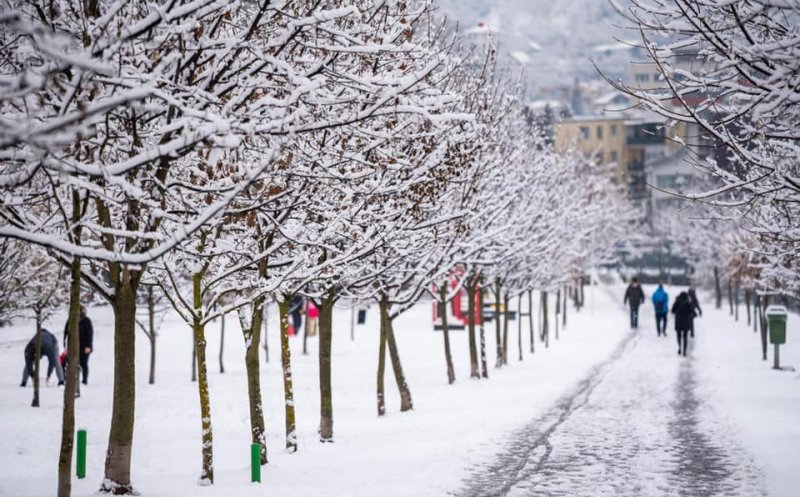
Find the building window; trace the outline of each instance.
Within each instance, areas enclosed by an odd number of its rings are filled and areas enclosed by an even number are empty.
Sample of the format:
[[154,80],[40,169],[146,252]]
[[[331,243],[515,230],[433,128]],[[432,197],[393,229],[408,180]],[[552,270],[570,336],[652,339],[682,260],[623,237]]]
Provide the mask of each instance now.
[[602,139],[603,137],[603,126],[597,126],[597,137],[598,139]]
[[674,188],[677,184],[677,175],[660,175],[656,177],[656,183],[659,188]]
[[618,155],[617,151],[611,151],[610,154],[610,162],[617,162],[618,160]]
[[589,138],[589,127],[585,126],[581,126],[579,132],[580,130],[580,139],[584,140],[588,140]]
[[611,134],[612,136],[616,136],[617,134],[617,125],[615,124],[613,125],[611,125]]
[[635,80],[638,82],[648,82],[649,80],[649,74],[644,73],[640,73],[635,75]]

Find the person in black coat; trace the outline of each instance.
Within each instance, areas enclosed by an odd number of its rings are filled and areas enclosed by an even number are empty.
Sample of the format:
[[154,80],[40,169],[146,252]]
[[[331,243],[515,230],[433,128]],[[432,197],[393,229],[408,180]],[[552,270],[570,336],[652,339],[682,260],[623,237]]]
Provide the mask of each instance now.
[[[690,288],[688,291],[688,296],[692,305],[692,308],[696,317],[698,316],[702,316],[702,310],[699,304],[699,302],[694,289]],[[694,321],[692,318],[690,333],[691,337],[694,338]]]
[[630,320],[632,328],[638,328],[638,313],[639,307],[645,300],[645,295],[636,277],[634,277],[626,290],[624,298],[624,304],[627,303],[630,308]]
[[[87,317],[85,307],[81,306],[80,310],[79,329],[79,356],[80,366],[82,373],[82,383],[85,385],[88,381],[88,374],[89,370],[88,365],[89,356],[92,352],[93,348],[93,328],[91,320]],[[65,327],[64,336],[64,346],[67,347],[69,331],[69,321]]]
[[[64,385],[64,376],[59,359],[59,350],[57,338],[46,329],[41,329],[41,349],[40,347],[41,358],[48,357],[48,367],[47,378],[49,379],[54,370],[58,379],[58,385]],[[22,378],[21,387],[25,387],[27,383],[28,378],[34,376],[35,353],[35,343],[36,337],[34,336],[27,344],[24,351],[25,365]]]
[[693,324],[694,312],[693,306],[691,300],[686,292],[681,292],[678,296],[671,310],[674,315],[675,328],[678,342],[678,354],[686,355],[688,336]]
[[291,317],[292,321],[292,325],[294,329],[295,334],[299,334],[302,323],[302,312],[304,301],[303,297],[298,294],[294,294],[290,302],[289,310],[288,311]]

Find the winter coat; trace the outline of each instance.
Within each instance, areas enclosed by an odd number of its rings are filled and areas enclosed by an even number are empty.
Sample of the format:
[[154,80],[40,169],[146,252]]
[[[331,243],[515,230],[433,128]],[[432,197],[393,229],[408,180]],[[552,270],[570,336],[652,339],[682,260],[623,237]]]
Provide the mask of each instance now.
[[318,309],[313,303],[309,302],[308,305],[308,317],[312,319],[318,318],[319,317],[319,313]]
[[699,302],[696,295],[694,291],[690,290],[688,293],[688,296],[692,305],[692,308],[695,313],[696,316],[702,316],[702,310],[700,307]]
[[[87,347],[93,349],[93,327],[90,319],[85,315],[81,315],[79,322],[79,346],[82,354],[83,349]],[[67,343],[69,332],[69,323],[66,324],[64,332],[64,346],[67,347]]]
[[695,316],[692,304],[689,298],[683,294],[674,302],[671,312],[675,315],[674,321],[675,323],[675,331],[687,331],[691,329],[693,320]]
[[645,300],[645,296],[641,286],[630,284],[625,293],[624,299],[624,303],[628,303],[632,308],[638,308]]
[[669,311],[669,297],[667,292],[662,288],[664,287],[659,287],[653,294],[651,298],[654,305],[655,310],[656,314],[667,314]]
[[[41,357],[48,357],[52,355],[58,357],[58,345],[56,337],[46,329],[42,329],[41,336]],[[24,351],[25,357],[34,358],[35,354],[35,335],[27,344]]]
[[300,313],[302,309],[304,300],[301,295],[295,294],[291,299],[289,308],[288,312],[291,314]]

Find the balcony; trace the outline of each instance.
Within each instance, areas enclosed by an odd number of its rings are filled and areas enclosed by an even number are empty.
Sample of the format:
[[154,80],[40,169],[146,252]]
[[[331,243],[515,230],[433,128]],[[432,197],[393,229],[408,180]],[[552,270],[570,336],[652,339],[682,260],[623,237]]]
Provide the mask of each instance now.
[[664,125],[657,123],[644,123],[638,124],[628,125],[626,131],[626,144],[633,147],[640,146],[647,146],[664,145],[665,141],[665,134]]

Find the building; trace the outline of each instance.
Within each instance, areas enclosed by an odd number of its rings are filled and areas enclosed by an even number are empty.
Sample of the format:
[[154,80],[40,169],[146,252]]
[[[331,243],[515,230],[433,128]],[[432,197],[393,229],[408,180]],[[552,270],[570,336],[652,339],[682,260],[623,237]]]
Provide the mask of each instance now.
[[554,143],[557,152],[564,153],[571,149],[577,150],[589,159],[599,164],[610,164],[615,183],[626,185],[629,200],[639,207],[649,209],[650,192],[648,186],[653,178],[647,174],[651,165],[680,154],[683,149],[683,136],[679,139],[675,139],[676,134],[682,134],[683,127],[675,127],[667,131],[662,119],[640,117],[633,119],[621,116],[615,117],[605,116],[576,116],[556,123]]

